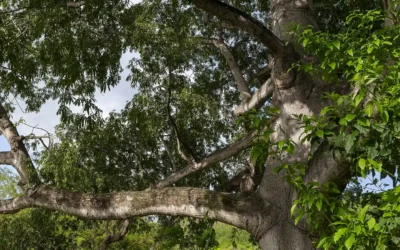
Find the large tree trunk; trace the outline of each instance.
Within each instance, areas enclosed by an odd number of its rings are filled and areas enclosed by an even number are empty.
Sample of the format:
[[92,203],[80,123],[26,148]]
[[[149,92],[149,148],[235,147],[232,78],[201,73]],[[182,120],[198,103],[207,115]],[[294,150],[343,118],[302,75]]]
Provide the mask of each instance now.
[[[295,76],[289,78],[285,76],[287,69],[286,67],[274,67],[272,75],[275,84],[275,88],[272,100],[272,105],[280,109],[280,114],[276,121],[275,133],[271,135],[271,141],[277,141],[289,138],[297,144],[297,147],[294,155],[286,155],[282,158],[278,159],[271,156],[267,161],[267,167],[261,184],[258,191],[263,200],[268,202],[273,205],[278,215],[268,220],[268,225],[262,235],[259,235],[259,243],[261,248],[267,250],[282,249],[295,250],[302,250],[313,249],[312,243],[308,233],[307,229],[296,226],[291,216],[290,211],[293,201],[296,197],[296,193],[290,185],[285,182],[282,178],[285,173],[273,174],[274,167],[287,163],[295,162],[299,162],[307,164],[308,157],[310,152],[310,147],[309,143],[302,143],[301,138],[302,130],[299,123],[295,120],[293,115],[300,114],[305,114],[309,116],[320,113],[319,112],[324,105],[322,98],[325,86],[320,82],[313,81],[311,78],[304,74],[297,72]],[[315,21],[313,17],[312,4],[312,0],[271,0],[272,20],[272,30],[277,37],[284,41],[292,41],[288,32],[292,23],[294,23],[304,26],[310,25],[317,29]],[[298,56],[292,55],[282,58],[275,58],[275,66],[278,62],[284,65],[291,65],[293,58],[299,58]],[[301,51],[293,52],[294,53],[301,53]],[[283,63],[278,61],[283,59]]]

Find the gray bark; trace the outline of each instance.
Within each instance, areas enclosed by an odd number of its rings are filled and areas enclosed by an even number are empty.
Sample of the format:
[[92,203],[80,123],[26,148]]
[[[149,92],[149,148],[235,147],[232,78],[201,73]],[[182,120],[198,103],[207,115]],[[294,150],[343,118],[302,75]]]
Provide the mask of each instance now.
[[228,47],[222,39],[218,40],[213,40],[214,45],[220,49],[228,64],[234,77],[238,90],[240,94],[240,98],[243,102],[247,100],[251,95],[250,96],[250,91],[244,78],[234,57]]
[[254,227],[257,223],[258,217],[258,212],[253,213],[251,208],[260,206],[246,198],[237,194],[223,193],[195,188],[167,188],[155,190],[123,192],[102,194],[87,194],[63,190],[44,185],[40,185],[31,189],[23,195],[12,199],[0,201],[0,213],[6,214],[11,213],[15,213],[25,208],[34,207],[39,207],[54,210],[61,211],[71,215],[92,219],[124,219],[136,216],[141,216],[157,214],[170,215],[181,215],[201,218],[207,215],[210,219],[214,219],[241,227],[247,229]]
[[[305,250],[314,249],[307,228],[296,226],[290,213],[290,209],[297,196],[295,190],[282,179],[285,173],[274,174],[272,169],[285,163],[298,163],[309,164],[309,170],[305,178],[306,181],[320,181],[324,182],[331,181],[336,177],[338,165],[323,149],[311,164],[307,161],[310,154],[310,144],[306,142],[301,142],[303,130],[293,115],[305,114],[311,116],[319,113],[322,108],[328,104],[326,100],[322,99],[324,92],[328,91],[327,86],[321,81],[316,80],[300,72],[296,72],[295,78],[286,75],[287,65],[292,63],[296,57],[292,51],[292,57],[275,57],[272,72],[272,81],[276,84],[271,103],[280,110],[280,114],[275,123],[275,133],[271,135],[271,141],[277,141],[289,138],[297,145],[294,155],[285,155],[279,159],[270,156],[267,162],[267,168],[265,172],[259,189],[259,193],[263,200],[269,202],[274,208],[280,212],[271,225],[267,225],[264,234],[259,237],[259,245],[266,250],[284,249],[293,250]],[[313,8],[311,0],[271,0],[272,31],[281,40],[289,42],[289,46],[294,45],[292,38],[288,32],[292,24],[295,23],[303,27],[311,25],[316,31],[318,28],[313,17]],[[320,171],[323,162],[326,162],[326,171]],[[303,51],[299,48],[297,58],[301,57]]]
[[398,13],[398,12],[400,8],[400,4],[399,3],[395,4],[395,1],[391,0],[382,0],[383,7],[388,17],[386,18],[385,19],[385,26],[388,27],[392,26],[394,25],[394,21],[395,15],[394,13]]

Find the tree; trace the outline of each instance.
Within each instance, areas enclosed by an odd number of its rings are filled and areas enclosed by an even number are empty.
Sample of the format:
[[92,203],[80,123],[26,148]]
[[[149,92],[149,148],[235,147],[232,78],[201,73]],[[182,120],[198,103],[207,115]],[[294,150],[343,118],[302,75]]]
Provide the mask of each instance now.
[[[376,172],[391,176],[395,182],[398,160],[397,88],[399,79],[399,34],[397,6],[394,1],[382,1],[385,16],[379,11],[370,11],[365,14],[355,13],[344,19],[342,13],[324,16],[314,10],[311,0],[270,1],[269,7],[262,1],[175,0],[169,1],[144,1],[138,5],[126,1],[103,1],[55,2],[38,1],[2,1],[0,46],[2,50],[0,130],[10,144],[11,150],[0,154],[0,162],[14,167],[18,173],[21,196],[0,201],[0,213],[14,213],[29,207],[45,208],[84,218],[100,220],[120,220],[149,215],[185,216],[210,219],[227,223],[246,230],[255,238],[262,249],[313,249],[313,242],[319,241],[319,246],[328,248],[337,244],[349,249],[357,245],[391,247],[397,244],[398,226],[388,222],[397,212],[398,187],[385,192],[375,205],[368,199],[362,200],[364,206],[347,208],[350,202],[343,193],[351,178]],[[8,113],[14,108],[7,100],[12,95],[26,101],[28,111],[37,111],[46,100],[53,98],[59,101],[59,113],[63,123],[58,129],[59,144],[51,146],[36,159],[28,155],[27,141],[43,139],[34,135],[20,136]],[[121,113],[113,113],[104,120],[93,98],[97,87],[103,92],[119,83],[120,57],[127,50],[139,51],[141,58],[132,60],[130,79],[139,92]],[[337,3],[338,10],[353,10],[346,1]],[[71,105],[83,107],[83,113],[75,114],[71,110]],[[359,9],[372,7],[359,0]],[[242,170],[231,182],[232,171]],[[111,234],[105,241],[106,246],[114,240]],[[320,26],[331,33],[318,31],[317,19]],[[321,228],[326,229],[319,234],[313,233]],[[381,3],[367,1],[375,7]],[[356,222],[351,215],[360,214]],[[347,223],[355,227],[342,227]],[[329,2],[318,6],[329,6]]]

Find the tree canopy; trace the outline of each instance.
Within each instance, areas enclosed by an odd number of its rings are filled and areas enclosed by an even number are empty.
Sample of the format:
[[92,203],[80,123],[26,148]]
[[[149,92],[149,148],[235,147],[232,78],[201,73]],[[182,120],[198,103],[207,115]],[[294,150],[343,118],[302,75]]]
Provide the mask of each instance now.
[[[398,1],[313,1],[187,0],[145,0],[137,2],[116,0],[92,1],[16,1],[0,2],[0,131],[10,145],[10,151],[0,152],[0,164],[10,165],[0,170],[0,213],[9,214],[0,216],[0,244],[11,249],[107,249],[215,249],[226,246],[226,230],[231,230],[232,247],[272,249],[310,249],[314,246],[323,249],[397,249],[400,245],[400,188],[398,184],[400,125],[399,111],[400,89],[400,18]],[[25,112],[38,112],[49,100],[57,100],[60,122],[54,135],[45,132],[19,136],[17,131],[23,120],[17,120],[10,114],[19,107],[17,99],[26,104]],[[123,108],[104,115],[95,99],[97,91],[105,94],[125,80],[137,92]],[[130,56],[129,77],[121,80],[121,59]],[[236,228],[228,229],[215,221],[225,222],[249,232],[248,242]],[[391,183],[377,191],[370,191],[367,186],[384,184]],[[371,178],[370,184],[360,179]]]

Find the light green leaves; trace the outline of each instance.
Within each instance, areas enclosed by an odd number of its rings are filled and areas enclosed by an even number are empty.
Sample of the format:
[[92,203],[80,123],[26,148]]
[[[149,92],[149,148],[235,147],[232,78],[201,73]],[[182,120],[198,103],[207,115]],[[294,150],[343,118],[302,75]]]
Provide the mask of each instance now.
[[376,222],[375,218],[372,217],[367,223],[368,225],[369,230],[375,229],[374,228],[376,224]]
[[309,41],[309,38],[305,38],[302,43],[304,48],[305,47],[306,47]]
[[375,47],[371,44],[369,44],[367,49],[367,53],[369,54],[372,53],[372,52],[374,48]]
[[348,229],[346,228],[342,228],[340,229],[334,234],[333,239],[335,242],[339,241],[340,239],[343,235],[344,234],[346,233]]
[[362,158],[360,158],[358,162],[358,166],[362,169],[360,170],[364,170],[366,166],[366,160]]
[[341,45],[340,41],[336,40],[334,42],[333,40],[333,45],[339,50],[340,49],[340,45]]
[[352,49],[348,49],[346,52],[351,56],[353,56],[353,54],[354,54]]
[[364,206],[361,210],[358,215],[358,219],[361,221],[363,221],[365,217],[366,213],[368,210],[370,206],[369,205],[365,205],[367,206]]
[[366,105],[365,110],[365,114],[366,112],[367,116],[371,117],[374,111],[374,106],[373,102],[368,102]]
[[324,136],[324,131],[322,130],[318,130],[316,133],[317,136],[321,138],[325,137]]
[[384,110],[386,111],[383,111],[381,115],[383,122],[387,123],[389,120],[389,115],[388,111]]
[[[397,173],[400,162],[400,150],[394,145],[400,145],[400,109],[400,64],[392,63],[400,61],[400,29],[381,29],[377,28],[384,18],[381,12],[372,10],[365,13],[356,12],[349,16],[343,32],[335,35],[309,32],[301,35],[303,41],[307,41],[307,50],[318,58],[319,64],[301,66],[308,74],[317,75],[327,82],[341,84],[346,83],[351,90],[345,94],[329,93],[325,96],[334,104],[323,108],[320,114],[301,119],[305,133],[313,148],[318,148],[322,140],[330,146],[335,154],[349,161],[349,166],[356,175],[363,177],[372,176],[373,181],[369,185],[378,185],[380,178],[391,178],[393,182],[398,185]],[[330,218],[332,223],[329,227],[331,231],[319,242],[318,247],[326,249],[368,249],[377,245],[377,249],[400,247],[400,241],[393,237],[400,228],[400,219],[395,219],[400,212],[399,195],[391,190],[383,191],[382,197],[378,194],[359,194],[356,198],[362,200],[362,205],[351,200],[330,202],[322,199],[305,185],[298,188],[306,194],[308,201],[313,201],[313,207],[305,201],[297,203],[297,209],[304,208],[309,219],[319,220],[312,215],[319,212],[323,213],[328,206],[333,214]],[[378,204],[371,203],[369,199],[376,201]]]
[[345,241],[345,247],[349,250],[351,249],[355,241],[355,234],[351,234],[349,238]]

